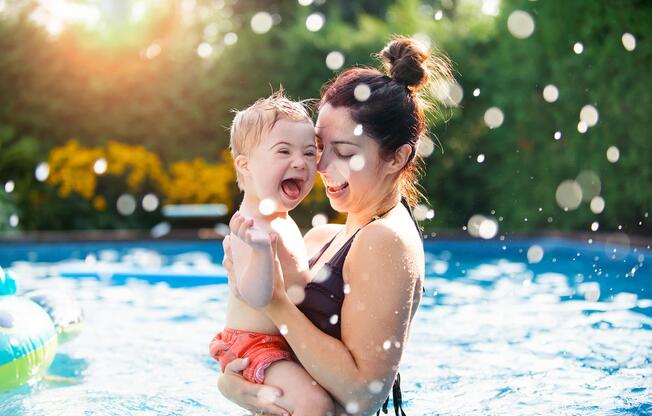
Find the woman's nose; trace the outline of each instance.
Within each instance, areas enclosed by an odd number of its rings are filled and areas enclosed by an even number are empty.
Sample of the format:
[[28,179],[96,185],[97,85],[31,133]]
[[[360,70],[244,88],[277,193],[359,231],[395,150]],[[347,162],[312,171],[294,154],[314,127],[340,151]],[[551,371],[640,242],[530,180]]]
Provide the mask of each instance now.
[[320,172],[326,172],[327,164],[327,158],[325,153],[321,153],[321,154],[318,159],[317,167],[317,171]]

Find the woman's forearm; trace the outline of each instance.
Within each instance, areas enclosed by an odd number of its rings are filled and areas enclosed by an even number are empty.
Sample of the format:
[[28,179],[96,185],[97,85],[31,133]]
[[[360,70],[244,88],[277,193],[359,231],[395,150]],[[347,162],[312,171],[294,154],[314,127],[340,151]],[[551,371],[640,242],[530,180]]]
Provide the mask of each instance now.
[[345,344],[341,341],[326,334],[313,325],[311,321],[300,312],[292,302],[287,300],[272,304],[266,309],[266,313],[279,328],[283,325],[287,326],[287,331],[284,335],[300,362],[312,377],[333,396],[335,400],[344,406],[351,406],[358,409],[359,414],[364,414],[367,409],[374,410],[382,404],[387,392],[375,394],[371,394],[368,387],[371,381],[359,369],[353,356]]

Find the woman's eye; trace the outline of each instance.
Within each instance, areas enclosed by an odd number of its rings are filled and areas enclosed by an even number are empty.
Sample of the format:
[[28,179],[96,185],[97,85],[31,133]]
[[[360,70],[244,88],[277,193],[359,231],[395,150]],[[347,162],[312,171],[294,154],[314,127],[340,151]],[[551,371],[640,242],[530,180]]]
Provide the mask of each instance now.
[[285,149],[280,149],[278,153],[286,155],[289,155],[290,154],[289,150]]
[[309,151],[311,152],[306,152],[305,155],[309,157],[313,157],[315,156],[315,152]]
[[340,158],[346,159],[350,159],[353,155],[354,154],[348,155],[346,155],[336,151],[335,154]]

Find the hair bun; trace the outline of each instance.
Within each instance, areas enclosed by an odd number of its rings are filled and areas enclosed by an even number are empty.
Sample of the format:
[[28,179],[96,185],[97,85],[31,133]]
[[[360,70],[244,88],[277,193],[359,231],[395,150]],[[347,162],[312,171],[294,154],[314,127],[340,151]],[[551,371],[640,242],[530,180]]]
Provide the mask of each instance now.
[[430,56],[426,50],[414,40],[407,38],[397,38],[389,43],[381,52],[388,75],[396,81],[405,85],[415,92],[428,82],[429,78],[429,72],[427,63]]

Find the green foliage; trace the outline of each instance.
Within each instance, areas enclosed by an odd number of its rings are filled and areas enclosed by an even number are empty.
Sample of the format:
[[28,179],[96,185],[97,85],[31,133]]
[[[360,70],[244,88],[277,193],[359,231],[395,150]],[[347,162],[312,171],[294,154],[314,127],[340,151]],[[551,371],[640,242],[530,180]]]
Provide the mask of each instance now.
[[[629,31],[639,38],[652,29],[652,5],[632,2],[565,2],[561,8],[558,2],[503,1],[503,9],[496,26],[497,32],[488,44],[476,45],[467,38],[472,53],[481,52],[483,57],[472,65],[460,65],[461,81],[466,93],[462,116],[452,121],[444,134],[454,152],[458,139],[471,159],[465,164],[460,159],[451,164],[453,172],[440,179],[454,182],[444,197],[457,199],[468,214],[474,210],[484,213],[491,209],[504,218],[502,227],[506,229],[588,229],[592,221],[599,221],[602,229],[615,229],[622,224],[627,231],[642,232],[639,222],[650,208],[652,173],[652,150],[648,138],[650,125],[648,113],[652,106],[652,86],[647,75],[652,68],[652,47],[641,41],[635,51],[629,52],[621,44],[621,35]],[[564,212],[555,201],[556,188],[563,180],[574,179],[584,170],[594,171],[601,179],[606,208],[602,214],[593,214],[585,201],[576,211]],[[507,31],[507,18],[514,9],[526,10],[535,18],[536,28],[532,36],[526,39],[517,39]],[[584,134],[577,131],[580,109],[587,104],[594,105],[600,113],[599,122]],[[483,112],[491,106],[498,106],[506,116],[502,127],[492,130],[482,126]],[[547,84],[556,85],[560,92],[559,100],[551,104],[543,100],[542,91]],[[619,147],[621,156],[617,163],[607,162],[606,151],[609,146]],[[574,42],[584,43],[584,53],[577,55],[572,50]],[[475,164],[475,156],[480,153],[487,155],[484,164]],[[477,100],[468,95],[475,86],[482,90]],[[469,189],[469,200],[459,201],[465,189]],[[452,56],[459,62],[472,63],[468,58]],[[552,138],[557,130],[563,134],[558,142]],[[437,176],[438,167],[431,163],[430,172]],[[467,179],[468,187],[460,186]]]
[[[344,68],[356,65],[380,65],[373,55],[395,34],[419,36],[450,55],[465,96],[459,106],[428,117],[433,121],[430,134],[439,145],[428,159],[423,186],[436,215],[426,226],[429,230],[462,227],[474,213],[501,217],[500,231],[544,229],[587,229],[593,221],[600,221],[601,230],[623,227],[630,232],[648,232],[652,176],[652,148],[649,142],[649,112],[652,108],[652,48],[646,38],[652,28],[652,3],[644,1],[555,1],[502,0],[499,17],[482,15],[478,0],[325,1],[304,8],[295,2],[269,1],[225,2],[198,0],[194,11],[182,11],[179,6],[154,9],[140,26],[116,21],[98,35],[75,26],[54,40],[28,20],[29,7],[9,18],[0,15],[0,160],[0,184],[15,179],[17,191],[9,195],[0,190],[0,225],[10,210],[19,210],[23,228],[61,228],[132,227],[152,225],[152,218],[117,218],[111,209],[98,214],[87,200],[60,199],[54,191],[34,180],[34,168],[50,149],[74,137],[87,146],[103,146],[110,140],[143,145],[167,162],[200,156],[213,161],[227,144],[232,110],[242,108],[281,86],[295,99],[317,98],[322,85],[337,74],[324,65],[327,54],[339,50],[345,57]],[[585,201],[577,210],[564,212],[555,201],[557,185],[588,169],[600,176],[606,208],[602,214],[593,214]],[[531,37],[517,40],[507,29],[507,20],[512,10],[527,10],[537,25]],[[281,18],[266,35],[256,34],[250,28],[250,18],[261,9]],[[315,213],[328,211],[328,200],[316,198],[295,213],[299,223],[306,227]],[[588,103],[599,109],[599,122],[582,135],[577,129],[580,109]],[[483,120],[486,109],[496,106],[506,115],[503,125],[489,130]],[[306,30],[306,17],[317,10],[326,16],[326,25],[316,33]],[[560,97],[554,104],[543,101],[542,90],[548,83],[559,87]],[[632,53],[624,49],[620,38],[625,31],[633,34],[639,42]],[[212,44],[213,54],[205,59],[198,56],[197,47],[202,41]],[[609,163],[604,152],[611,145],[620,148],[620,161]],[[239,35],[236,45],[224,45],[223,38],[228,31]],[[107,182],[100,191],[114,198],[118,191]],[[577,55],[571,50],[575,41],[584,43],[584,53]],[[147,58],[148,47],[160,47],[159,53]],[[436,10],[443,10],[443,20],[433,18]],[[556,131],[563,133],[561,141],[552,139]],[[475,161],[479,154],[486,155],[483,164]],[[479,87],[478,98],[471,93]]]

